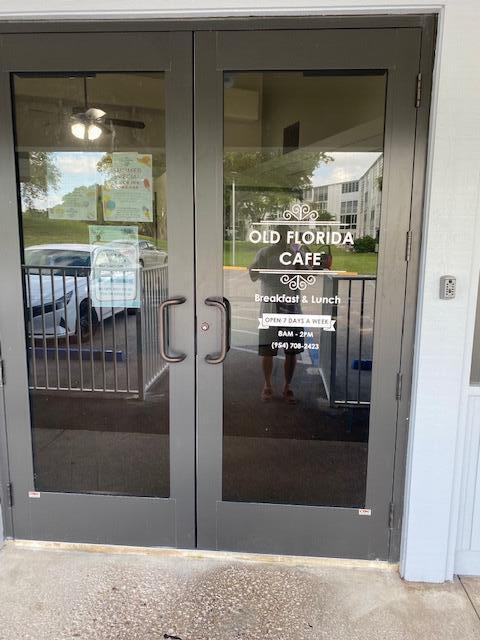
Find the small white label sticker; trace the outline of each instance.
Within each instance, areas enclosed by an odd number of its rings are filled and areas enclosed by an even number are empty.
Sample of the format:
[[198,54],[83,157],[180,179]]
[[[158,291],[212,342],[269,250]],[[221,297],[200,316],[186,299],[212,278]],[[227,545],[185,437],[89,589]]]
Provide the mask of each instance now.
[[31,498],[40,498],[41,493],[38,491],[29,491],[28,493],[28,497]]
[[364,508],[358,510],[359,515],[364,516],[371,516],[371,509]]

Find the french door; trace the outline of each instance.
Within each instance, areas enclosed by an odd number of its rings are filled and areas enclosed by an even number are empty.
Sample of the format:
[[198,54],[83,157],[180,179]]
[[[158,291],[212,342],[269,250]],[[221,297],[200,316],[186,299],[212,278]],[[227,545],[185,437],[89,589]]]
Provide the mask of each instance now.
[[415,82],[420,60],[421,30],[416,28],[351,29],[2,35],[1,128],[3,144],[0,177],[4,197],[2,247],[3,272],[0,335],[7,374],[4,390],[10,476],[13,489],[12,535],[19,538],[352,557],[388,557],[407,267],[405,244],[410,225],[416,115]]
[[[51,34],[2,37],[2,141],[2,191],[4,199],[2,246],[4,304],[1,311],[2,344],[8,377],[5,387],[9,455],[13,493],[13,535],[17,538],[189,547],[195,546],[194,331],[192,61],[191,33],[97,34]],[[185,356],[180,365],[172,362],[174,349]],[[183,302],[166,308],[161,303],[172,299]]]
[[[396,434],[398,388],[407,265],[404,241],[410,226],[411,186],[415,139],[415,82],[420,57],[420,30],[337,30],[318,31],[227,32],[198,34],[196,45],[196,187],[198,394],[197,530],[199,547],[259,552],[354,557],[388,557],[389,521]],[[223,327],[222,364],[212,364],[205,355],[220,348]],[[210,306],[212,296],[221,309]]]

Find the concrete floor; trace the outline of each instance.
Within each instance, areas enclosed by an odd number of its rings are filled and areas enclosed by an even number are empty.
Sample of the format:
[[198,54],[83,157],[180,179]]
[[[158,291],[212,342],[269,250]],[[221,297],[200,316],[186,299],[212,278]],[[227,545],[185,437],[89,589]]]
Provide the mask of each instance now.
[[233,557],[184,557],[163,552],[122,554],[23,548],[9,544],[0,553],[0,640],[69,640],[78,638],[86,640],[154,640],[177,637],[183,640],[457,640],[477,640],[480,636],[480,579],[467,578],[443,585],[408,584],[402,581],[394,569],[318,562],[279,563],[265,558],[255,562]]

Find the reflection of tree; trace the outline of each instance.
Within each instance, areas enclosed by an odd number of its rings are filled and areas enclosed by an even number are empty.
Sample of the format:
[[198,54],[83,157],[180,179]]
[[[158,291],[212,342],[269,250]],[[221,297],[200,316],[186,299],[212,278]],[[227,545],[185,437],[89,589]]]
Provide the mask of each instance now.
[[64,199],[69,199],[77,198],[79,199],[83,197],[87,200],[89,199],[92,189],[95,189],[97,185],[93,184],[88,186],[87,185],[83,185],[76,187],[69,193],[65,194]]
[[97,220],[101,211],[101,201],[98,197],[98,184],[93,184],[89,185],[80,185],[62,196],[63,203],[52,208],[53,211],[64,204],[69,203],[82,203],[89,203],[92,196],[92,191],[97,194],[96,207]]
[[112,158],[111,154],[105,154],[97,163],[96,167],[98,172],[103,174],[107,176],[111,172],[112,166]]
[[30,151],[28,155],[29,163],[29,168],[28,175],[22,178],[20,187],[21,193],[22,205],[24,211],[37,209],[38,205],[36,201],[45,198],[49,192],[58,190],[61,174],[51,153],[38,151]]
[[323,152],[300,149],[286,154],[280,150],[244,151],[227,151],[224,156],[224,172],[225,200],[227,215],[230,213],[232,184],[235,184],[236,212],[239,222],[244,225],[261,221],[284,209],[293,201],[303,199],[303,191],[311,186],[311,179],[314,172],[321,164],[333,161],[332,157]]
[[317,203],[313,202],[311,205],[311,209],[317,211],[318,215],[317,220],[322,221],[330,221],[335,219],[335,216],[324,210],[321,210],[320,206],[318,206],[322,203]]

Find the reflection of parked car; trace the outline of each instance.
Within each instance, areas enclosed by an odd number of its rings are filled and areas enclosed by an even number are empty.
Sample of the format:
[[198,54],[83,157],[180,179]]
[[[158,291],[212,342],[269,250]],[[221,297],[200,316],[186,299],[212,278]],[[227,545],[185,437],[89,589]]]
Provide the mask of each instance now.
[[[160,266],[166,264],[168,260],[167,252],[159,249],[151,242],[146,240],[138,240],[139,262],[142,267]],[[117,244],[125,245],[125,240],[119,239],[120,240],[115,240],[110,243],[113,246]]]
[[27,318],[35,336],[58,337],[80,333],[82,337],[86,337],[97,328],[100,317],[105,318],[112,316],[112,308],[98,309],[89,305],[90,273],[90,245],[74,244],[52,244],[28,247],[25,251]]
[[[92,296],[91,263],[92,250],[100,248],[87,244],[65,244],[38,245],[29,247],[25,250],[27,316],[30,327],[33,325],[33,334],[37,336],[58,337],[80,333],[82,337],[87,337],[90,333],[94,333],[100,321],[112,317],[112,308],[107,305],[101,308],[89,303]],[[161,266],[167,263],[167,252],[157,250],[151,243],[141,240],[138,244],[140,266]],[[120,270],[126,266],[120,261],[125,258],[124,251],[115,251],[115,241],[105,247],[110,267],[116,265]],[[136,289],[133,280],[128,288],[131,279],[119,284],[128,299],[137,297],[134,290],[132,294],[129,289]],[[113,308],[114,315],[124,310],[124,306]]]
[[141,265],[146,267],[162,265],[166,264],[168,257],[166,252],[157,248],[151,241],[141,240],[138,242],[139,250],[139,259]]

